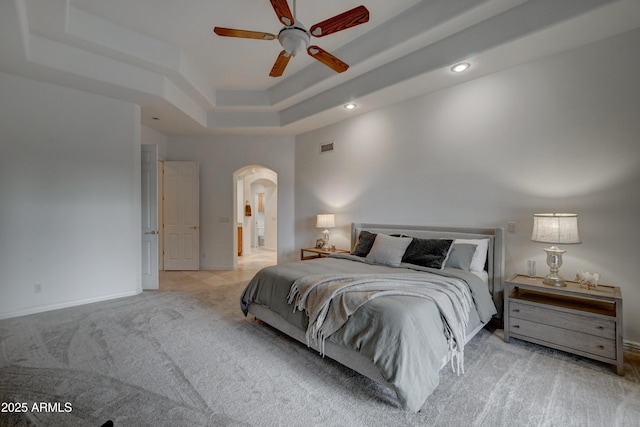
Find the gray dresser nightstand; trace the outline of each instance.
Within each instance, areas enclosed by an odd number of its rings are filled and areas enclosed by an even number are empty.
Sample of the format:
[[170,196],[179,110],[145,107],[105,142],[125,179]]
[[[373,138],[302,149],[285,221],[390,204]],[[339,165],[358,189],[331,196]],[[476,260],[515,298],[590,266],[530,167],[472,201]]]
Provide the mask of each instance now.
[[601,285],[591,289],[581,288],[577,282],[567,281],[567,287],[548,286],[542,283],[543,278],[517,274],[505,281],[504,322],[504,339],[506,343],[513,337],[608,363],[615,364],[618,375],[623,375],[622,298],[620,288],[616,286]]

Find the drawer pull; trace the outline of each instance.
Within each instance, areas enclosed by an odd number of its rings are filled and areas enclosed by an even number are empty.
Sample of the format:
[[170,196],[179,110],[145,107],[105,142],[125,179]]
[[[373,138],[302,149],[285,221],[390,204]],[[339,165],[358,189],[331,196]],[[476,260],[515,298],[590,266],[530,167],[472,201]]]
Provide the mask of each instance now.
[[598,345],[598,349],[603,350],[606,348],[602,345]]
[[602,330],[604,330],[604,327],[602,326],[598,326],[597,329]]
[[520,328],[520,326],[518,325],[513,325],[513,328],[518,329],[516,328]]
[[514,309],[513,311],[514,313],[518,313],[521,311],[518,309]]

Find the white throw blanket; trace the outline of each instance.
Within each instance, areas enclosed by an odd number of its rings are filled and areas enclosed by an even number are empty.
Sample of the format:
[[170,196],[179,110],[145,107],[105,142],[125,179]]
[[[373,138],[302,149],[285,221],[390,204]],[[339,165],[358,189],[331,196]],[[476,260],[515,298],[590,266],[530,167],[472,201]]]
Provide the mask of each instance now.
[[289,305],[294,303],[294,310],[304,310],[310,319],[306,335],[308,344],[315,342],[319,344],[320,351],[324,356],[324,340],[343,326],[351,314],[369,300],[382,296],[395,296],[400,295],[420,297],[433,301],[439,309],[445,328],[444,332],[449,345],[449,356],[453,370],[459,374],[464,371],[464,345],[472,298],[468,287],[464,281],[428,273],[400,273],[396,274],[364,275],[342,274],[316,275],[304,277],[295,281],[290,290],[288,298]]

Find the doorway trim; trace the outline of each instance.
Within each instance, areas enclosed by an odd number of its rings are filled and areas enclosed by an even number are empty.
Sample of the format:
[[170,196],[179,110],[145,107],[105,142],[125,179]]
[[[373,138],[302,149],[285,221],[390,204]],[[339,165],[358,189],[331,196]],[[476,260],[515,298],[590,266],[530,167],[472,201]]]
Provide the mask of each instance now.
[[[251,182],[263,180],[270,181],[275,187],[274,191],[277,202],[278,184],[278,173],[272,169],[265,166],[253,164],[245,166],[236,170],[233,174],[233,219],[232,223],[233,227],[233,269],[237,268],[238,256],[238,237],[237,228],[240,223],[243,227],[243,241],[251,241],[253,234],[247,234],[244,229],[245,227],[244,209],[245,201],[249,200],[252,208],[252,212],[257,212],[257,206],[253,206],[255,199],[249,194],[245,194],[245,189]],[[278,207],[276,202],[275,213],[275,225],[276,229],[274,234],[276,252],[278,245],[277,237],[278,213]],[[243,252],[252,248],[246,248],[243,243]],[[239,188],[241,182],[242,189]]]

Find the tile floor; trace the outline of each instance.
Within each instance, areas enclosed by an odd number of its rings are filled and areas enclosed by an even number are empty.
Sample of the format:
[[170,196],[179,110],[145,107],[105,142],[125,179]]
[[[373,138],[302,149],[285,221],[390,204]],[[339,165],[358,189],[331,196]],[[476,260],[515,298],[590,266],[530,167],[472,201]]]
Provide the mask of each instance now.
[[237,269],[233,270],[211,270],[189,271],[160,271],[159,288],[160,291],[174,291],[187,292],[207,289],[217,285],[242,281],[251,279],[256,272],[266,266],[277,264],[277,253],[274,251],[254,249],[251,253],[238,257]]

